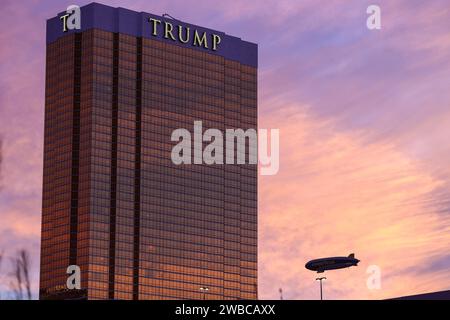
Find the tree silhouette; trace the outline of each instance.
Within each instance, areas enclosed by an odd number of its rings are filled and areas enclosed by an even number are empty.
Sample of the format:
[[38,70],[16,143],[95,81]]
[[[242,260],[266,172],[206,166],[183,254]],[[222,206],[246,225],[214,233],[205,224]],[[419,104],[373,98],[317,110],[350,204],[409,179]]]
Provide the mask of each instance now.
[[30,257],[28,251],[23,249],[17,252],[17,256],[12,259],[12,270],[11,274],[12,276],[12,280],[10,286],[17,300],[21,300],[26,299],[31,300],[32,296],[31,294],[30,271],[30,264],[31,266]]

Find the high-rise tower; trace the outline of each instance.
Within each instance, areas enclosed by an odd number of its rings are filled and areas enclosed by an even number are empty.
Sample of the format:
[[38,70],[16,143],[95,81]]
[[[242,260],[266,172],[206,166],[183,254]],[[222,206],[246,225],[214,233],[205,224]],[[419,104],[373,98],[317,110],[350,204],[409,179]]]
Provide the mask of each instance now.
[[[171,139],[171,133],[178,128],[192,129],[194,121],[202,121],[203,129],[257,128],[257,45],[223,33],[155,15],[92,3],[81,8],[78,27],[70,25],[72,17],[65,12],[47,21],[46,93],[40,298],[137,299],[202,299],[204,294],[199,287],[208,287],[206,299],[257,299],[257,165],[177,165],[171,162],[171,151],[175,143]],[[81,290],[66,290],[67,271],[69,264],[81,267]]]

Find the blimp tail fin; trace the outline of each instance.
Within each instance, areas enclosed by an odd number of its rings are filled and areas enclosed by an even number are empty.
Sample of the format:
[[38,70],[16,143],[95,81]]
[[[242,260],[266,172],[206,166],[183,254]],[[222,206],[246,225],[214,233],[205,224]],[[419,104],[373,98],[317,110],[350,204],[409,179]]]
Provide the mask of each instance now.
[[347,257],[350,258],[354,259],[355,258],[355,254],[353,253],[352,253]]

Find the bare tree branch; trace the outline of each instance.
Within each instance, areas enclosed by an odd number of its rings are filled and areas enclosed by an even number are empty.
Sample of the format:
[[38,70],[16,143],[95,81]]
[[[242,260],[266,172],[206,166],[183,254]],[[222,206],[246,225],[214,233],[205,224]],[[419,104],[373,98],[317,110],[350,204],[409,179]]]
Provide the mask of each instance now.
[[19,258],[21,265],[21,270],[23,275],[25,288],[28,300],[31,300],[31,287],[29,274],[30,270],[30,260],[29,253],[25,250],[21,250],[19,253]]
[[13,291],[15,295],[16,300],[22,300],[23,298],[22,283],[22,275],[21,270],[20,261],[18,258],[14,258],[13,261],[13,272],[12,272],[14,280],[11,283],[11,288]]
[[[16,300],[21,300],[25,298],[31,300],[32,296],[31,295],[30,270],[30,260],[28,252],[23,249],[18,252],[16,257],[12,259],[12,280],[10,283],[10,288],[14,293]],[[24,297],[24,290],[26,295]]]

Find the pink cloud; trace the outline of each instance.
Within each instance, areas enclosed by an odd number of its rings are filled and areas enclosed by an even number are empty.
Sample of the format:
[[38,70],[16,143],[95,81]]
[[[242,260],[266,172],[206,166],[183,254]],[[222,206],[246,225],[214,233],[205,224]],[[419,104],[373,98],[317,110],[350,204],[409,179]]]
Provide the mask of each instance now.
[[[316,275],[303,267],[309,259],[328,256],[346,255],[354,251],[361,262],[358,267],[329,273],[326,292],[329,299],[385,298],[448,288],[446,283],[429,281],[439,273],[427,273],[417,274],[410,271],[430,263],[430,256],[446,256],[450,240],[450,234],[442,230],[450,230],[450,220],[435,212],[428,203],[434,192],[443,183],[421,168],[418,163],[401,152],[393,144],[381,143],[366,143],[363,132],[345,132],[336,130],[332,120],[317,119],[306,113],[298,112],[299,108],[295,105],[262,118],[261,127],[281,127],[280,173],[276,176],[262,177],[260,181],[260,231],[260,298],[277,298],[277,285],[283,287],[287,299],[317,298],[317,284],[313,281]],[[366,285],[367,278],[366,269],[370,265],[379,265],[382,273],[382,290],[369,290]],[[450,270],[446,269],[440,276],[450,276]]]
[[[260,184],[260,298],[278,298],[278,286],[284,287],[285,298],[316,298],[318,291],[313,274],[303,268],[306,260],[319,256],[354,253],[362,260],[360,267],[331,273],[324,292],[328,298],[380,298],[449,288],[441,279],[448,279],[450,264],[444,261],[442,268],[427,270],[428,261],[446,257],[449,243],[448,198],[450,148],[446,147],[449,133],[448,92],[450,68],[449,11],[447,1],[412,2],[408,1],[381,1],[383,28],[381,33],[369,33],[365,28],[365,3],[360,1],[265,1],[262,6],[260,1],[197,1],[193,4],[175,0],[163,2],[133,1],[105,1],[106,4],[161,14],[167,12],[180,19],[218,29],[259,43],[260,65],[260,127],[280,128],[282,153],[279,176],[262,178]],[[45,20],[72,2],[33,1],[4,2],[0,22],[0,57],[5,63],[0,64],[0,136],[3,140],[3,161],[0,182],[0,248],[6,248],[9,256],[24,246],[33,251],[36,293],[39,252],[41,198],[44,89]],[[382,291],[367,291],[365,269],[370,264],[378,264],[382,269]]]

